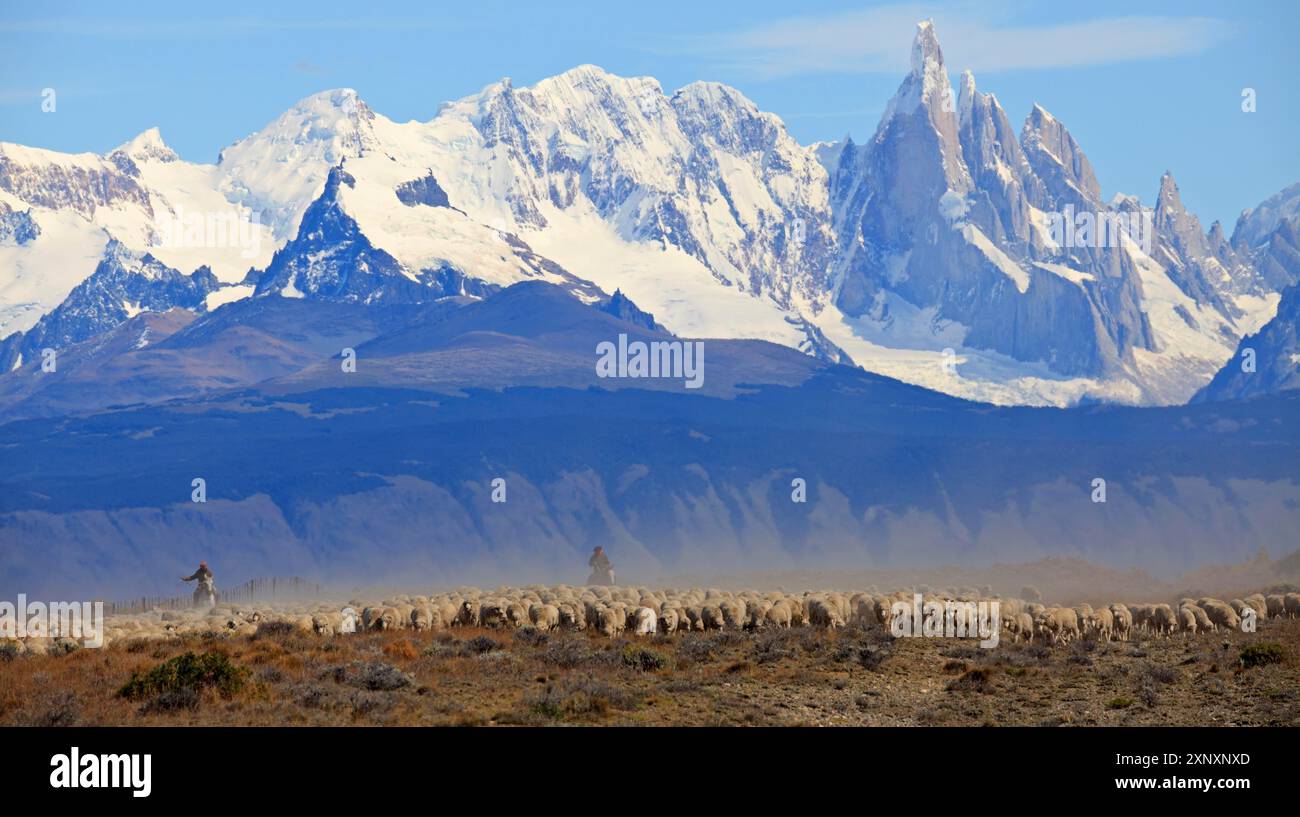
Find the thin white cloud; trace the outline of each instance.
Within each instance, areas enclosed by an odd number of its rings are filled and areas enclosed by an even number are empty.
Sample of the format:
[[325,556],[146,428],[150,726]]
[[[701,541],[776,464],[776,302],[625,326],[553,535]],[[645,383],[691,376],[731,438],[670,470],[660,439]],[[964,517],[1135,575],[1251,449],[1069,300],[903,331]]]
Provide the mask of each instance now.
[[228,36],[259,32],[292,31],[408,30],[451,27],[448,23],[425,20],[367,19],[274,19],[258,17],[199,19],[180,21],[133,19],[68,18],[46,18],[0,22],[0,33],[65,35],[69,36],[155,38]]
[[1199,54],[1231,34],[1231,25],[1222,20],[1200,17],[1135,16],[1046,25],[1002,24],[966,9],[937,14],[919,5],[905,4],[830,15],[788,18],[740,30],[694,38],[687,43],[687,50],[710,57],[730,68],[768,77],[823,73],[897,73],[908,69],[910,44],[918,21],[933,17],[949,68],[988,72],[1088,66]]

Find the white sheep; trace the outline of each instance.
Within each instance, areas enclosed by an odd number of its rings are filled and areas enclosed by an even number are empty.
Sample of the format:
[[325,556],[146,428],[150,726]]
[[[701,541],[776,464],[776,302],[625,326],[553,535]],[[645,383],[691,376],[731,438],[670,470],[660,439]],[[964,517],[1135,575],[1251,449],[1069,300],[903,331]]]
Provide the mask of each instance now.
[[554,630],[560,626],[560,610],[553,604],[533,603],[528,609],[528,618],[532,625],[539,630],[546,631]]
[[627,620],[632,634],[638,636],[656,634],[658,623],[656,613],[651,607],[640,606],[633,609]]

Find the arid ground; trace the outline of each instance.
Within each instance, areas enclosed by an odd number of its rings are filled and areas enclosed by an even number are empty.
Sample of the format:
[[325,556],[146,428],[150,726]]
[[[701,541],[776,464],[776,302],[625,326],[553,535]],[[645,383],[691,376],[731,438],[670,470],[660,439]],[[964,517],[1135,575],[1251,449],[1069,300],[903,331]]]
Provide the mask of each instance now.
[[1128,642],[1078,642],[1057,647],[1004,643],[992,650],[958,639],[895,639],[877,629],[725,631],[610,639],[582,632],[457,628],[434,633],[403,630],[322,638],[270,623],[254,635],[190,636],[168,641],[141,641],[54,655],[0,657],[0,723],[8,725],[508,725],[587,724],[628,725],[1266,725],[1300,725],[1300,619],[1263,621],[1255,634],[1234,631],[1164,639],[1138,635]]

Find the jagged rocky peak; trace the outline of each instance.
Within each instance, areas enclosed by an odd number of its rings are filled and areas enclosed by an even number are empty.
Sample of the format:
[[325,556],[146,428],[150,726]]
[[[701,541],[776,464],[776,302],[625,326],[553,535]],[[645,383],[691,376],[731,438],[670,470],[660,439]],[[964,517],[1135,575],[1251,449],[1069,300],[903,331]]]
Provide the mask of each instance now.
[[948,85],[941,48],[931,19],[917,23],[917,32],[913,42],[911,54],[911,75],[922,77],[930,83],[926,90],[940,90]]
[[889,139],[895,119],[922,116],[938,136],[939,154],[948,189],[962,195],[972,186],[969,174],[962,160],[958,134],[957,97],[949,82],[939,42],[932,21],[927,20],[919,22],[911,53],[911,70],[888,105],[876,135],[877,144]]
[[1183,252],[1198,258],[1208,253],[1206,236],[1202,233],[1200,223],[1196,216],[1188,212],[1182,203],[1179,189],[1171,172],[1167,170],[1161,177],[1155,212],[1155,224],[1157,232],[1172,242],[1176,243]]
[[1300,182],[1296,182],[1254,207],[1243,211],[1235,225],[1231,241],[1234,247],[1254,249],[1267,243],[1271,235],[1281,223],[1289,219],[1300,219]]
[[260,214],[262,223],[270,223],[277,239],[291,238],[306,206],[318,196],[330,169],[347,159],[382,151],[382,142],[374,130],[379,119],[352,89],[336,89],[306,97],[260,131],[234,143],[221,152],[218,163],[221,174],[220,190],[227,198]]
[[1222,247],[1227,246],[1227,240],[1220,221],[1215,220],[1208,231],[1207,238],[1210,244],[1217,252]]
[[978,92],[973,74],[969,70],[962,73],[958,101],[959,119],[963,151],[971,174],[977,176],[991,169],[1006,185],[1013,177],[1027,187],[1031,187],[1032,170],[1027,163],[1009,119],[994,94]]
[[945,143],[956,145],[957,119],[957,98],[950,85],[938,39],[932,21],[926,20],[919,22],[911,53],[911,70],[887,106],[877,136],[884,130],[887,122],[897,116],[908,116],[922,109]]
[[961,76],[958,106],[962,155],[975,187],[973,210],[969,218],[986,235],[997,241],[1028,244],[1031,240],[1029,199],[1044,199],[1042,185],[1026,160],[1009,119],[993,94],[978,92],[972,72],[966,70]]
[[176,307],[201,311],[206,308],[206,296],[218,288],[220,283],[207,266],[201,266],[188,275],[164,264],[150,254],[134,251],[116,239],[109,239],[94,272],[79,284],[57,308],[43,316],[31,330],[11,336],[0,349],[0,364],[6,371],[19,359],[30,361],[38,357],[43,347],[62,349],[113,329],[140,312],[149,311],[161,312]]
[[1185,209],[1176,183],[1171,172],[1166,171],[1162,176],[1154,212],[1154,225],[1156,245],[1156,260],[1165,265],[1172,279],[1187,295],[1201,304],[1210,305],[1229,318],[1237,316],[1239,311],[1225,296],[1232,292],[1251,288],[1253,273],[1232,261],[1233,269],[1226,267],[1216,256],[1196,216]]
[[[1049,194],[1065,203],[1101,208],[1101,191],[1092,166],[1081,148],[1063,124],[1037,102],[1032,108],[1022,129],[1021,146],[1030,165],[1046,185]],[[1047,210],[1052,203],[1035,201],[1035,205]]]
[[626,296],[620,289],[616,289],[614,294],[598,308],[602,311],[620,319],[649,330],[662,330],[661,326],[656,322],[652,314],[641,309]]

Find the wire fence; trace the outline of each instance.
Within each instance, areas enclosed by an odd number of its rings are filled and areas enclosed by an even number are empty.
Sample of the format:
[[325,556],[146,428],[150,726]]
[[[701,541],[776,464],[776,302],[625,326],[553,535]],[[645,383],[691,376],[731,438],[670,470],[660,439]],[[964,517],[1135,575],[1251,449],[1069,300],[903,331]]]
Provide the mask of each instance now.
[[[217,604],[235,604],[261,601],[290,600],[320,597],[322,590],[321,584],[297,577],[281,578],[272,577],[253,579],[227,590],[217,589]],[[189,609],[193,604],[193,592],[184,595],[172,596],[145,596],[135,599],[105,603],[105,615],[144,613],[153,610],[170,610]]]

